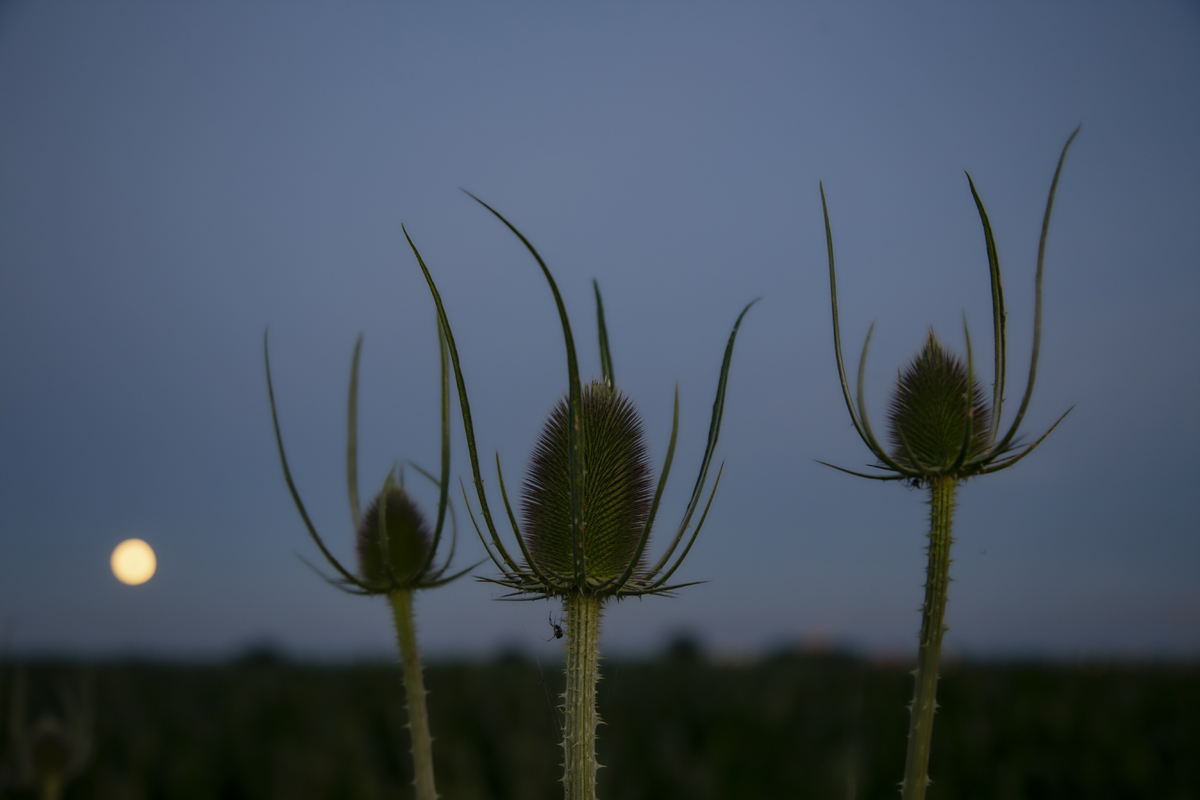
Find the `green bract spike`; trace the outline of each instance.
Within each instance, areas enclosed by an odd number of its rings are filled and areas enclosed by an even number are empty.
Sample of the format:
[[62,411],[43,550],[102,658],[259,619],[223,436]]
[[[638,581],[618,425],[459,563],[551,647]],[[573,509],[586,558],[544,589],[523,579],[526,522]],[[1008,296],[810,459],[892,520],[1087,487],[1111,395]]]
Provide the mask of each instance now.
[[603,303],[597,280],[593,280],[597,311],[597,321],[600,355],[602,373],[605,383],[612,389],[615,385],[615,379],[608,339]]

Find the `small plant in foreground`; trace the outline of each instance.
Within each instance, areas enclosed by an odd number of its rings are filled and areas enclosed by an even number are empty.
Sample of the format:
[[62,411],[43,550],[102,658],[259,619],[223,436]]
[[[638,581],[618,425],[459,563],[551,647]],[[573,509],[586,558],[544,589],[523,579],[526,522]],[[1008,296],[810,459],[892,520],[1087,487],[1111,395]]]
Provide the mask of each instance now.
[[518,524],[506,492],[497,454],[498,485],[522,557],[519,562],[508,553],[497,532],[484,490],[465,385],[454,340],[438,290],[416,246],[407,238],[431,291],[453,363],[477,496],[490,538],[490,544],[476,524],[477,533],[503,577],[492,581],[513,590],[510,596],[531,599],[555,597],[563,599],[567,644],[563,780],[566,800],[594,800],[596,776],[595,735],[599,719],[596,708],[601,610],[607,599],[670,593],[688,584],[668,584],[694,542],[706,516],[721,473],[719,468],[706,506],[676,561],[670,563],[701,500],[720,429],[728,372],[737,331],[750,303],[736,320],[725,351],[704,455],[694,489],[675,537],[661,558],[650,568],[645,565],[646,547],[673,456],[678,426],[678,389],[675,395],[673,426],[661,476],[654,490],[640,416],[615,386],[599,288],[595,285],[603,379],[582,385],[569,319],[552,275],[532,244],[498,212],[473,196],[519,238],[539,265],[555,299],[566,345],[569,386],[567,396],[553,411],[537,443],[523,493],[524,532]]
[[1035,283],[1035,320],[1029,379],[1020,407],[1008,432],[998,440],[1005,379],[1005,313],[998,257],[987,213],[968,173],[969,185],[983,225],[991,279],[994,331],[994,385],[990,406],[975,378],[969,334],[966,330],[967,363],[946,352],[931,331],[920,354],[901,375],[889,408],[890,452],[878,444],[868,420],[863,389],[866,357],[874,325],[868,332],[859,364],[856,400],[852,402],[843,365],[838,318],[832,235],[822,185],[821,194],[828,248],[835,354],[844,397],[854,428],[877,459],[879,474],[866,474],[833,467],[851,474],[880,481],[907,480],[929,489],[931,510],[925,595],[902,794],[903,800],[920,800],[925,797],[941,647],[949,572],[952,516],[957,485],[966,479],[1008,468],[1033,451],[1065,416],[1065,412],[1040,438],[1018,451],[1015,438],[1033,392],[1040,347],[1043,259],[1055,191],[1066,153],[1078,132],[1076,128],[1062,150],[1048,196],[1039,245]]
[[[352,594],[387,596],[391,604],[404,677],[412,745],[416,800],[436,800],[431,741],[425,698],[426,694],[413,617],[413,591],[445,585],[476,566],[445,576],[455,551],[456,534],[452,508],[448,502],[450,437],[448,369],[445,338],[439,325],[438,337],[441,362],[441,470],[440,479],[413,465],[422,475],[439,487],[438,514],[432,535],[419,509],[391,471],[365,514],[360,511],[357,475],[357,385],[362,336],[356,343],[352,360],[348,407],[347,482],[352,521],[355,529],[359,572],[351,573],[331,554],[311,522],[292,479],[286,457],[276,409],[265,333],[264,351],[270,407],[278,449],[288,489],[314,543],[341,578],[325,580]],[[450,551],[441,567],[435,567],[434,562],[449,507],[452,531]]]

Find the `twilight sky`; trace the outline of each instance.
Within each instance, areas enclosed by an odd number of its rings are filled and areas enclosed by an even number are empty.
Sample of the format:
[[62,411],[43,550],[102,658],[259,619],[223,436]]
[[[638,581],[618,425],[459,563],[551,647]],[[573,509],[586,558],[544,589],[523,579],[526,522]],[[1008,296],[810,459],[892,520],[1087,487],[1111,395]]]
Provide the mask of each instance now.
[[[850,369],[874,319],[867,399],[878,429],[896,371],[916,352],[929,325],[960,352],[965,311],[983,376],[990,376],[990,303],[983,236],[963,172],[969,169],[991,216],[1005,276],[1010,351],[1008,421],[1025,386],[1032,332],[1033,278],[1040,221],[1056,159],[1071,130],[1084,123],[1063,170],[1047,252],[1043,341],[1038,381],[1024,431],[1036,436],[1072,404],[1075,410],[1036,453],[1010,471],[972,481],[960,489],[946,648],[971,655],[1200,656],[1200,358],[1200,7],[1192,3],[410,3],[400,2],[5,3],[0,10],[0,633],[16,653],[220,655],[259,641],[327,658],[390,652],[392,638],[385,603],[336,593],[298,559],[317,557],[286,492],[270,428],[260,341],[269,325],[279,411],[294,473],[315,522],[338,555],[351,559],[352,541],[344,485],[345,390],[354,338],[363,332],[359,477],[368,496],[397,459],[437,463],[436,347],[431,300],[399,228],[404,222],[439,281],[460,348],[484,463],[500,452],[510,484],[518,484],[544,417],[567,386],[562,341],[549,289],[517,240],[458,188],[491,202],[533,241],[554,271],[574,322],[585,377],[599,373],[590,280],[603,287],[618,382],[643,413],[656,471],[666,449],[674,384],[681,392],[681,438],[660,518],[659,543],[677,523],[700,458],[724,343],[739,308],[757,296],[734,354],[721,445],[726,470],[704,533],[677,577],[707,584],[609,608],[604,644],[608,653],[654,653],[672,634],[690,630],[720,653],[758,652],[794,641],[915,654],[927,511],[921,491],[837,474],[814,458],[858,469],[870,459],[842,405],[833,354],[818,180],[826,186],[840,270],[842,329]],[[510,645],[549,654],[551,603],[494,603],[495,587],[467,579],[418,598],[422,643],[434,655],[485,654]],[[158,550],[159,574],[143,587],[121,586],[107,569],[110,550],[129,536],[146,539]],[[462,565],[484,557],[459,503]],[[452,471],[470,480],[460,424]]]

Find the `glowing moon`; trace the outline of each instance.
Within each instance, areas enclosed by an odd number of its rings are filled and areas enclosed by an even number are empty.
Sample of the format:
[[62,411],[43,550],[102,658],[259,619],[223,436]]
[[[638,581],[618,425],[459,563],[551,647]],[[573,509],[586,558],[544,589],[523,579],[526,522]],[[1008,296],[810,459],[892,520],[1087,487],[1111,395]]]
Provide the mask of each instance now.
[[147,582],[156,572],[156,559],[153,549],[142,539],[128,539],[119,544],[114,550],[111,557],[111,568],[118,580],[128,585],[137,585]]

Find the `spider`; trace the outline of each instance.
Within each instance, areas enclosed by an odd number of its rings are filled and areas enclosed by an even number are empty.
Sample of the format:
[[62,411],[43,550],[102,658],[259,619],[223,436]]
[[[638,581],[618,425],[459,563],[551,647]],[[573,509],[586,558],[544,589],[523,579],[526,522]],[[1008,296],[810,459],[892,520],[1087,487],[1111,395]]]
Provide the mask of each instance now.
[[563,619],[560,619],[556,624],[551,614],[548,618],[549,623],[553,629],[553,633],[551,637],[545,640],[548,642],[554,639],[561,639],[565,635],[561,625]]

